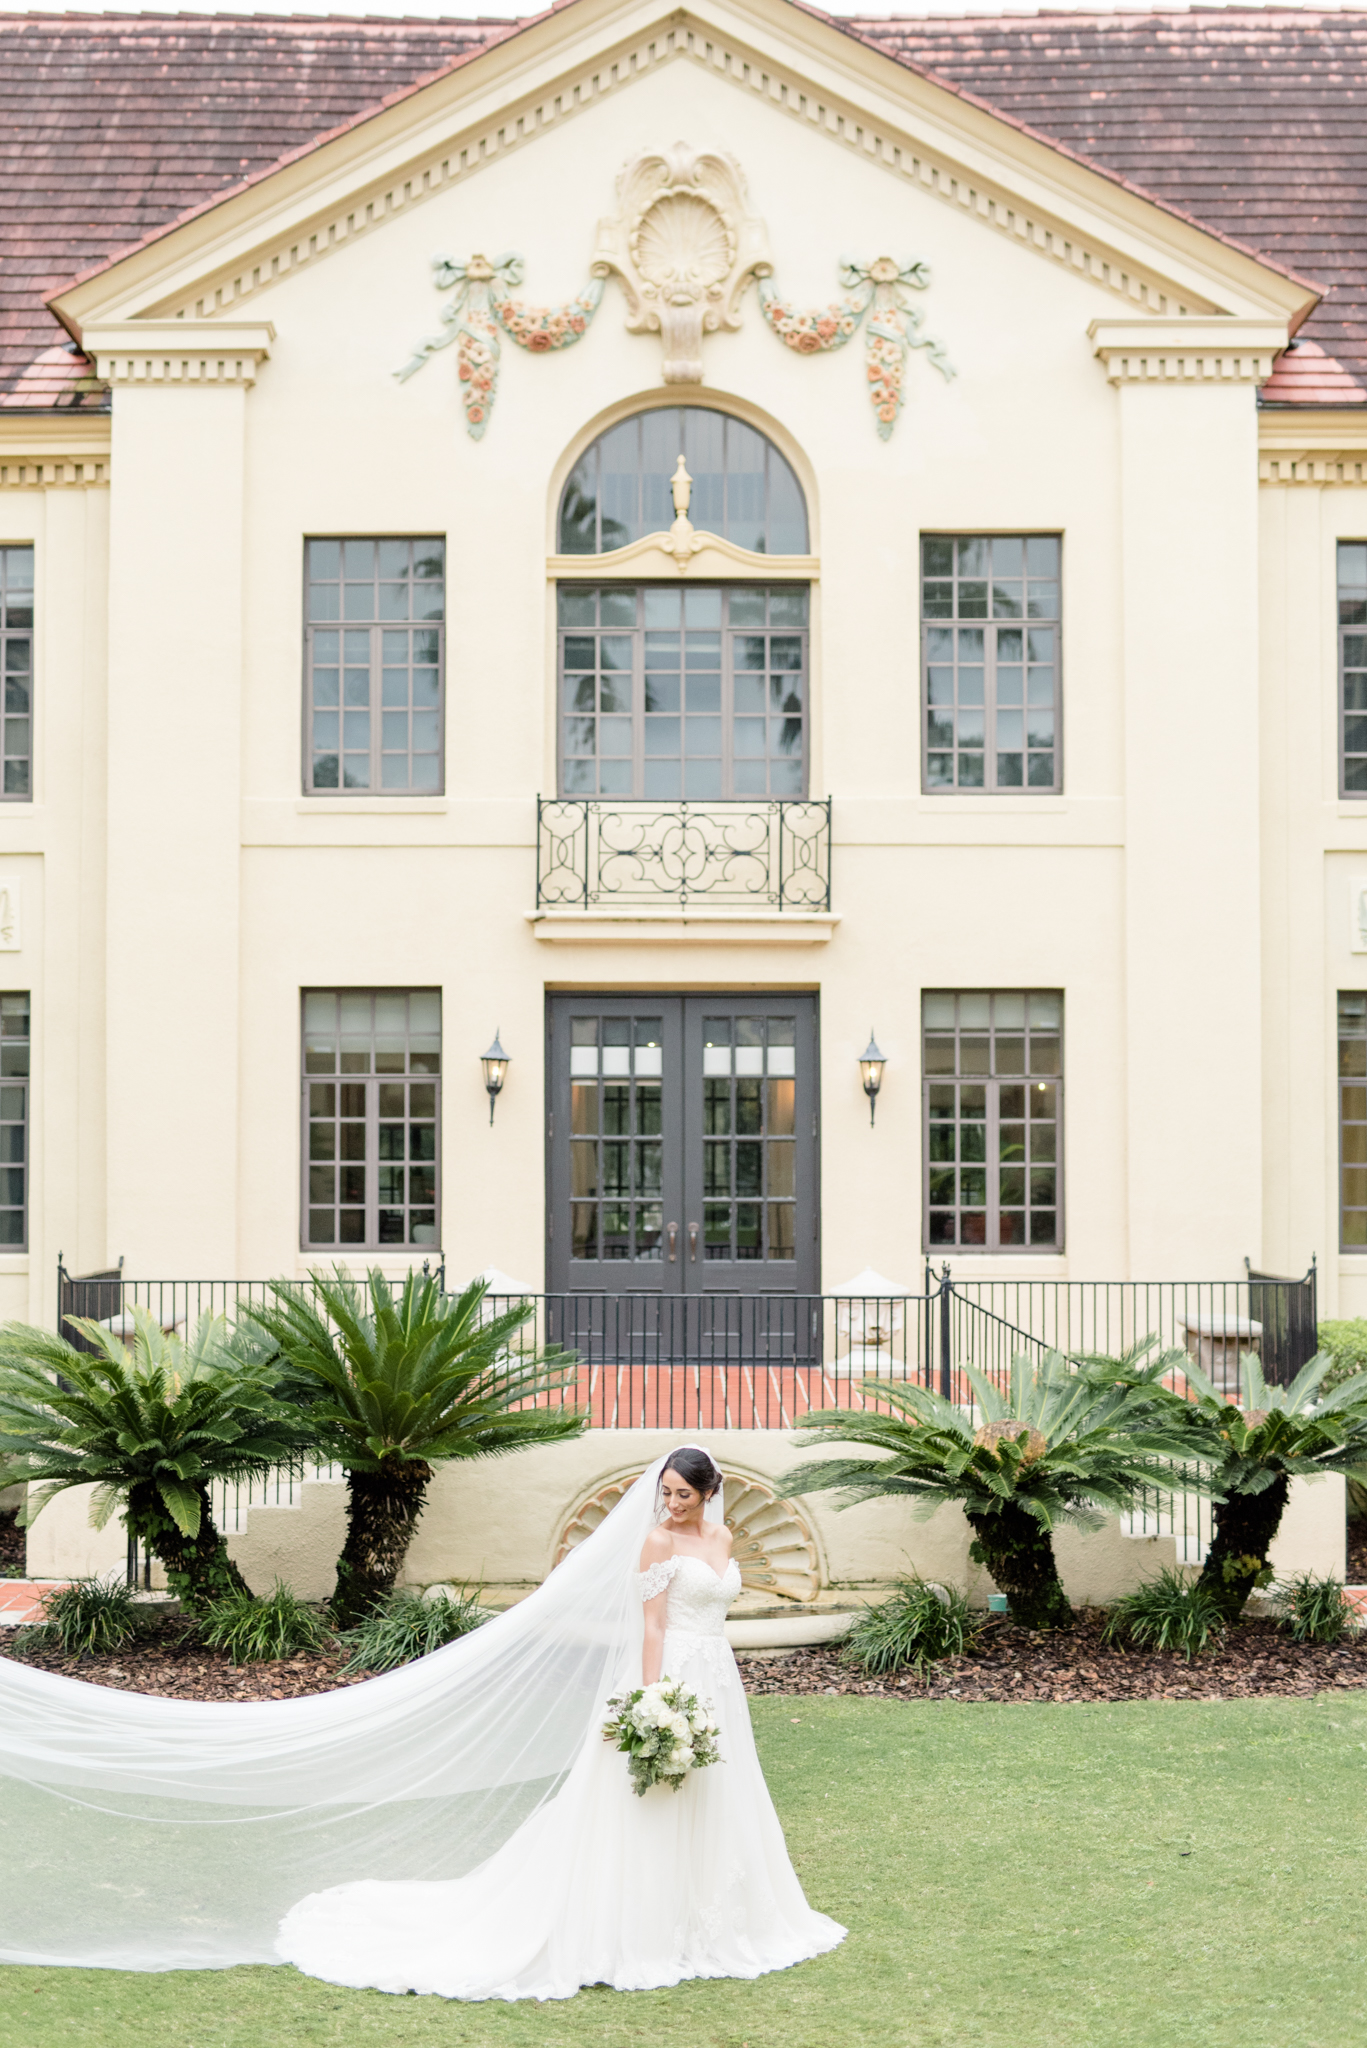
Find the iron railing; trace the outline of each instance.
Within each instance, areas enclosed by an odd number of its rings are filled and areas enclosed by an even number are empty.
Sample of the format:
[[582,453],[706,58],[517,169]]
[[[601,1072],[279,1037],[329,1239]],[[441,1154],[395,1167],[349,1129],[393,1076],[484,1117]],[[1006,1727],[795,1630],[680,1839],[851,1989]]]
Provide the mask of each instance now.
[[[1317,1276],[1314,1263],[1300,1280],[1251,1273],[1241,1282],[1104,1282],[954,1279],[947,1264],[917,1292],[880,1296],[716,1292],[700,1294],[565,1292],[487,1298],[486,1314],[522,1305],[528,1318],[512,1342],[515,1353],[556,1345],[573,1354],[575,1370],[567,1384],[530,1395],[536,1405],[580,1405],[595,1429],[791,1429],[806,1414],[877,1403],[876,1382],[914,1382],[962,1404],[974,1400],[966,1365],[1004,1386],[1014,1357],[1116,1355],[1149,1337],[1186,1352],[1222,1390],[1237,1395],[1240,1356],[1257,1350],[1269,1381],[1286,1385],[1316,1348]],[[113,1271],[73,1277],[58,1265],[59,1313],[117,1322],[134,1304],[144,1308],[166,1329],[185,1329],[205,1312],[235,1317],[244,1307],[269,1298],[269,1283],[249,1281],[138,1281]],[[1198,1562],[1209,1539],[1210,1504],[1159,1462],[1153,1482],[1123,1521],[1129,1534],[1174,1536],[1181,1559]],[[336,1477],[331,1468],[311,1463],[251,1483],[214,1489],[217,1526],[235,1532],[253,1506],[292,1506],[307,1479]],[[129,1546],[129,1580],[146,1579],[147,1563]]]
[[625,907],[701,901],[710,907],[742,906],[780,911],[829,911],[831,903],[831,799],[758,799],[698,803],[537,797],[537,908]]

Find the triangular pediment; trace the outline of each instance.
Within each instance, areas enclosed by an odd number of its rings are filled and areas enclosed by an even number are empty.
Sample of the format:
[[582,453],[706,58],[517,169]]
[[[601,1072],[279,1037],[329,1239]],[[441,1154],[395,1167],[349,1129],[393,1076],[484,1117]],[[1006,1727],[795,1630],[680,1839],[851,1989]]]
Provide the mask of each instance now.
[[1093,281],[1131,316],[1221,315],[1297,326],[1315,301],[1315,290],[946,85],[897,61],[844,27],[785,0],[698,0],[676,9],[654,0],[570,0],[312,145],[54,295],[50,302],[77,337],[108,322],[264,321],[271,284],[332,255],[441,193],[449,192],[563,124],[592,118],[595,109],[670,64],[694,64],[810,135],[812,147],[847,151],[1053,265]]

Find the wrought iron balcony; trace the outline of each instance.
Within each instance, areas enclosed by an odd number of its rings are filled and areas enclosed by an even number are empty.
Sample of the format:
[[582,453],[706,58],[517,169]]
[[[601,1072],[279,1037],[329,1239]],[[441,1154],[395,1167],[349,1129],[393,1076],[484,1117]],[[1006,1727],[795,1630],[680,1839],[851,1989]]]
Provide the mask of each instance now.
[[683,905],[698,900],[710,907],[740,906],[778,911],[817,912],[830,910],[831,799],[763,799],[701,803],[593,798],[539,799],[538,804],[537,908]]

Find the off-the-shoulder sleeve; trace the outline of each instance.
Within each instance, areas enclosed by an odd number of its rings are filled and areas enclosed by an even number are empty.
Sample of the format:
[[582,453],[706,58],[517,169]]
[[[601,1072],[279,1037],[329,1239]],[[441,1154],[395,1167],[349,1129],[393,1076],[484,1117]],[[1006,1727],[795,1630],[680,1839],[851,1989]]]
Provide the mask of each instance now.
[[678,1558],[670,1558],[652,1564],[647,1570],[639,1574],[641,1597],[644,1602],[658,1595],[668,1587],[678,1568]]

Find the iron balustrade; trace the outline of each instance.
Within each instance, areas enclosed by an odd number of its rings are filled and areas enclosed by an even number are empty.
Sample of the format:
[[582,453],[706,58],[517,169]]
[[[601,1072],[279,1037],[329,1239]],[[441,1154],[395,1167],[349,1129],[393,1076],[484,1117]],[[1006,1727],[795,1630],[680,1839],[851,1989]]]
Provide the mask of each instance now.
[[831,799],[757,799],[703,803],[537,797],[537,908],[634,906],[705,901],[708,906],[747,906],[779,911],[827,912],[831,905]]
[[[593,1429],[791,1429],[807,1413],[878,1405],[878,1383],[912,1382],[966,1406],[975,1400],[966,1365],[1004,1389],[1015,1357],[1116,1355],[1151,1337],[1190,1356],[1221,1391],[1237,1398],[1240,1356],[1257,1351],[1269,1382],[1286,1385],[1316,1349],[1317,1275],[1314,1263],[1300,1280],[1250,1273],[1240,1282],[1159,1282],[960,1279],[926,1268],[922,1290],[904,1295],[572,1292],[486,1297],[485,1315],[524,1305],[530,1314],[509,1347],[516,1353],[555,1345],[574,1354],[578,1366],[571,1384],[532,1392],[527,1404],[582,1406]],[[228,1317],[271,1296],[266,1281],[137,1281],[112,1272],[74,1278],[58,1265],[59,1315],[87,1315],[119,1326],[128,1309],[142,1306],[162,1328],[185,1332],[204,1312]],[[1173,1535],[1181,1559],[1198,1563],[1210,1538],[1210,1504],[1184,1483],[1185,1473],[1156,1459],[1153,1480],[1123,1521],[1132,1535]],[[293,1505],[305,1480],[339,1477],[332,1468],[304,1462],[258,1481],[214,1488],[215,1520],[225,1532],[240,1529],[251,1505]],[[146,1578],[148,1564],[129,1547],[129,1575]],[[1186,1377],[1179,1367],[1170,1382],[1184,1392]]]

